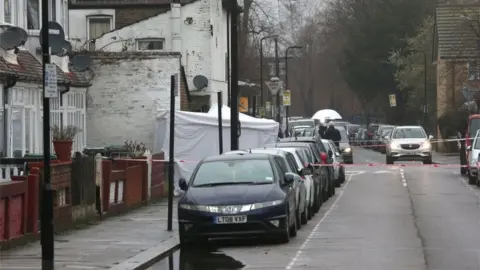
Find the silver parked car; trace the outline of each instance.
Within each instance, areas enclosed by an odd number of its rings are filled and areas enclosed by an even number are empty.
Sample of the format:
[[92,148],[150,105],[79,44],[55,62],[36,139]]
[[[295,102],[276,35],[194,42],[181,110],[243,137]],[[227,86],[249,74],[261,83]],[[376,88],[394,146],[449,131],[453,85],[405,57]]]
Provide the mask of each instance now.
[[396,161],[423,161],[424,164],[432,164],[432,147],[430,141],[434,136],[428,136],[425,131],[421,126],[398,126],[393,129],[391,135],[384,138],[389,140],[386,149],[386,164],[392,164]]
[[468,170],[469,184],[474,184],[478,185],[479,168],[478,167],[479,163],[480,147],[480,130],[477,130],[477,132],[475,138],[473,138],[473,142],[471,146],[467,146],[467,151],[471,151],[469,157],[469,165]]

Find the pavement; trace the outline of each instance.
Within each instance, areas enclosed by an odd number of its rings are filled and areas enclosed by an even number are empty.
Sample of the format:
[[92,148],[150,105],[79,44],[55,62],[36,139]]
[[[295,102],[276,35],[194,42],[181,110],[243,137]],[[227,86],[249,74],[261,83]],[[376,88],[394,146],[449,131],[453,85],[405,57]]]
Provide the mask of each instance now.
[[[347,168],[347,181],[308,223],[302,227],[297,236],[287,244],[274,244],[259,240],[242,240],[220,242],[197,249],[182,249],[170,253],[167,258],[148,268],[152,270],[205,269],[213,270],[228,269],[272,269],[313,270],[323,269],[334,270],[428,270],[461,270],[480,269],[480,232],[479,190],[475,187],[469,186],[460,175],[457,168],[422,166],[407,166],[413,162],[403,162],[406,166],[363,167],[359,166]],[[354,148],[355,163],[384,163],[384,155],[370,150]]]
[[[106,269],[112,266],[116,269],[183,270],[258,269],[327,270],[454,270],[480,269],[480,232],[479,189],[468,184],[455,167],[409,166],[413,162],[402,162],[405,166],[355,166],[347,168],[347,179],[345,184],[337,190],[336,195],[323,204],[320,210],[298,233],[288,244],[275,244],[259,239],[255,240],[245,239],[216,242],[197,248],[175,249],[178,243],[176,228],[174,232],[166,232],[166,204],[158,204],[121,217],[109,220],[88,229],[57,237],[56,248],[57,269]],[[1,269],[40,269],[39,244],[1,254]],[[369,150],[356,147],[354,151],[354,161],[358,164],[384,163],[385,155]]]
[[[167,231],[167,217],[168,210],[166,202],[159,202],[123,215],[109,218],[96,225],[90,226],[84,229],[72,231],[66,234],[55,236],[55,269],[114,269],[133,270],[155,259],[158,255],[166,252],[174,248],[179,244],[176,214],[176,207],[174,207],[174,214],[173,231]],[[41,269],[41,249],[40,242],[10,250],[0,252],[0,269],[4,270],[33,269]]]

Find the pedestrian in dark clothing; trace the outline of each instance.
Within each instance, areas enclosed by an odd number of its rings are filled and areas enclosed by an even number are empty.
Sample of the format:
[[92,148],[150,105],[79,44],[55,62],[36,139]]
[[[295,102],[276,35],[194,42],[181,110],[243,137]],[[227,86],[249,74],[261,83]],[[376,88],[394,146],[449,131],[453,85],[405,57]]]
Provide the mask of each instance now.
[[284,136],[283,137],[283,133],[281,129],[282,128],[279,128],[278,133],[278,138],[283,138]]
[[325,139],[325,135],[327,128],[326,126],[322,125],[320,125],[319,128],[319,134],[321,138]]
[[326,132],[325,133],[325,139],[332,140],[339,149],[339,144],[341,140],[341,135],[338,129],[335,128],[333,124],[330,124]]

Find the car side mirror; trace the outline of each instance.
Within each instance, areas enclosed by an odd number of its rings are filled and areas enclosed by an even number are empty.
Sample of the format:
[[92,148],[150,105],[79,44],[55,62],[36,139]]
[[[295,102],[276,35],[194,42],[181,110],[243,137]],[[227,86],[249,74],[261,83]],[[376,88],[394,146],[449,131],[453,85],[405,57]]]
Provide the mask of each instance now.
[[333,154],[332,150],[328,150],[328,155],[330,158],[334,155]]
[[383,137],[385,138],[384,139],[388,140],[389,138],[389,136],[387,135]]
[[188,189],[188,185],[186,179],[182,177],[182,178],[179,179],[179,186],[181,190],[186,191]]
[[429,135],[428,139],[429,137],[429,140],[431,140],[435,137],[433,135]]
[[469,151],[472,149],[472,146],[470,145],[466,147],[466,150]]
[[293,183],[294,183],[295,179],[294,175],[290,173],[285,173],[284,178],[285,184],[289,185]]
[[313,173],[312,168],[305,167],[305,168],[300,169],[300,175],[303,176],[311,175]]
[[342,155],[338,152],[334,153],[337,155],[335,156],[339,156]]

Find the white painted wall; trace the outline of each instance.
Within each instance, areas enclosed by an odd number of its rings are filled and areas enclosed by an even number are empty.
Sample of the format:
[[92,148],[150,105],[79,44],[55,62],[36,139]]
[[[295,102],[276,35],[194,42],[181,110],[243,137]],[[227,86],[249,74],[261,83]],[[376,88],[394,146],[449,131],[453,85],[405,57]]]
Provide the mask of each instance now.
[[[223,91],[224,104],[228,101],[227,92],[225,57],[227,52],[227,14],[221,5],[221,1],[215,0],[199,0],[190,4],[180,7],[176,10],[176,4],[172,4],[172,10],[104,35],[96,40],[96,48],[105,51],[120,52],[125,46],[129,50],[136,50],[135,40],[142,38],[165,38],[165,51],[181,52],[182,56],[181,62],[186,71],[189,88],[192,92],[196,90],[193,84],[193,77],[197,75],[205,75],[209,80],[209,85],[205,92],[212,94],[212,100],[216,102],[216,92]],[[91,15],[93,11],[97,14],[112,14],[113,10],[70,10],[70,26],[71,39],[78,39],[80,43],[85,42],[86,38],[87,15]],[[184,22],[189,16],[193,19],[192,24],[188,25]],[[211,32],[210,25],[213,26],[213,36]]]
[[[155,119],[158,109],[169,109],[170,89],[170,76],[180,71],[179,56],[164,56],[153,59],[118,60],[106,61],[96,60],[93,69],[95,76],[92,86],[88,89],[87,96],[87,146],[101,146],[111,144],[123,144],[128,140],[134,140],[142,142],[152,149],[154,141]],[[180,94],[176,99],[176,108],[180,108]]]
[[91,16],[108,16],[112,18],[112,31],[115,24],[115,9],[75,9],[73,10],[69,10],[69,22],[70,20],[69,29],[69,39],[72,44],[73,50],[78,50],[84,49],[89,48],[85,45],[84,45],[88,38],[88,23],[87,18]]

